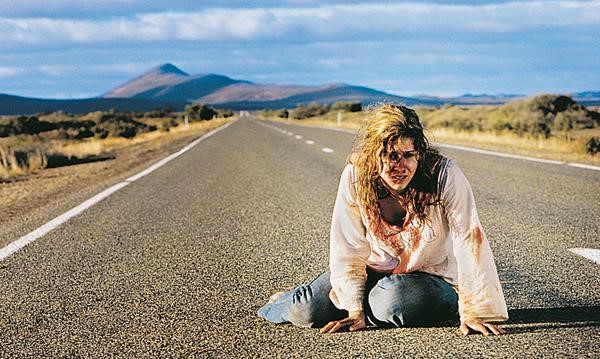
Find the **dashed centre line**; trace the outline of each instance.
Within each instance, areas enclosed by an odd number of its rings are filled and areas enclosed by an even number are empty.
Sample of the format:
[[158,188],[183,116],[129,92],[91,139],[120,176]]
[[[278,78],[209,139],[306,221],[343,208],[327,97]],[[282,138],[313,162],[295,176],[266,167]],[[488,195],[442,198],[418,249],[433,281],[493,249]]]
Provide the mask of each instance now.
[[[271,125],[258,122],[259,124],[273,129],[279,132],[287,135],[290,136],[294,135],[294,133],[283,129],[278,127],[278,126]],[[326,153],[332,153],[335,151],[332,149],[327,147],[323,147],[321,150]],[[309,145],[314,145],[316,141],[310,140],[306,140],[305,143]],[[301,135],[295,135],[294,137],[297,139],[301,139],[304,137]]]
[[[582,164],[572,163],[567,163],[560,161],[548,160],[510,154],[507,154],[490,151],[459,146],[444,144],[436,144],[437,146],[442,147],[452,148],[460,150],[504,157],[520,159],[551,164],[565,164],[570,166],[594,170],[600,170],[600,167]],[[583,257],[600,265],[600,249],[580,248],[569,248],[568,250],[573,253]],[[266,125],[288,135],[292,135],[294,134],[276,126]],[[334,153],[333,149],[325,147],[320,150],[326,153]],[[305,143],[309,145],[315,144],[315,142],[311,140],[306,140]],[[300,139],[303,137],[296,134],[295,139]],[[306,127],[312,127],[311,125]]]

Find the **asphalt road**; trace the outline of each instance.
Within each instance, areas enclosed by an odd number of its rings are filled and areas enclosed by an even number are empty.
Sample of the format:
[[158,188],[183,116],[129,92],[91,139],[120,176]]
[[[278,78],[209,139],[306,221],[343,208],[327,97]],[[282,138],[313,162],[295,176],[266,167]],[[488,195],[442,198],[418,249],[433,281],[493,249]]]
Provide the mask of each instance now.
[[512,319],[504,327],[509,334],[501,337],[461,336],[456,326],[392,329],[323,335],[314,330],[266,323],[254,314],[272,293],[310,280],[327,267],[329,224],[339,176],[354,136],[344,132],[257,121],[246,117],[206,140],[173,161],[129,185],[0,263],[0,358],[52,356],[193,357],[435,357],[600,357],[600,266],[566,250],[575,247],[600,248],[600,174],[596,171],[489,156],[459,151],[442,151],[457,161],[472,183],[484,228],[491,242]]

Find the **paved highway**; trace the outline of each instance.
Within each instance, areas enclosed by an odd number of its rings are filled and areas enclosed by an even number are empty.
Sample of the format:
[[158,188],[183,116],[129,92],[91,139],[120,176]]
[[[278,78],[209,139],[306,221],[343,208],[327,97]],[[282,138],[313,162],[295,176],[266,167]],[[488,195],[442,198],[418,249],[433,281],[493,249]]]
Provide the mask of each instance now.
[[125,187],[0,263],[0,358],[46,356],[121,357],[182,356],[207,357],[436,357],[596,357],[600,356],[600,265],[567,251],[571,247],[600,248],[600,175],[597,171],[449,150],[442,151],[457,161],[472,183],[484,227],[493,247],[511,318],[504,327],[510,334],[500,337],[460,336],[457,326],[394,329],[322,335],[315,330],[268,324],[254,314],[273,292],[310,280],[327,267],[329,223],[338,180],[354,136],[343,132],[261,121],[246,116],[155,171]]

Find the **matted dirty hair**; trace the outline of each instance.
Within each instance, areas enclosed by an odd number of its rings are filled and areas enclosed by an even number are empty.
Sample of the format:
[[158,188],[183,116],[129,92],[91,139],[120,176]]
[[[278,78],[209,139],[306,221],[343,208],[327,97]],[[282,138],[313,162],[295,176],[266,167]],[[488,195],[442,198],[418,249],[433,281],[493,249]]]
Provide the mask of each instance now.
[[372,225],[381,221],[381,211],[377,199],[385,198],[389,193],[382,184],[379,173],[383,165],[381,156],[400,138],[411,138],[418,153],[418,166],[413,178],[400,198],[404,207],[422,223],[427,221],[426,206],[440,202],[437,187],[437,164],[441,157],[437,150],[430,148],[429,143],[423,132],[423,128],[415,111],[402,105],[385,103],[369,108],[360,129],[352,152],[347,161],[355,165],[357,174],[357,193],[358,201],[364,208],[369,221]]

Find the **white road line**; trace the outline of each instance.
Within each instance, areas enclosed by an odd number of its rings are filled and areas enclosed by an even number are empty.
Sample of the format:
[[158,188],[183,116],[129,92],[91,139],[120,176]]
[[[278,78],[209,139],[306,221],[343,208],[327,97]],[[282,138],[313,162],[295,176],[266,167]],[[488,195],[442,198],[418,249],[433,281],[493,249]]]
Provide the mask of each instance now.
[[0,249],[0,262],[6,259],[24,247],[43,236],[72,218],[80,214],[87,209],[91,207],[117,191],[157,169],[177,157],[186,152],[200,142],[229,126],[232,122],[230,122],[209,132],[199,138],[186,146],[177,152],[172,154],[139,173],[130,177],[124,181],[116,184],[101,192],[77,206],[53,219],[29,233],[23,236],[17,240]]
[[567,165],[574,167],[582,168],[587,169],[600,171],[600,167],[591,165],[576,163],[567,163]]
[[287,136],[288,135],[290,136],[294,134],[291,132],[287,132]]
[[344,128],[339,128],[324,126],[315,125],[301,124],[293,124],[291,125],[309,128],[324,129],[340,132],[351,134],[356,134],[357,130],[355,130]]
[[596,264],[600,264],[600,250],[598,249],[584,248],[569,248],[568,250],[575,254],[576,254],[592,261],[596,263]]
[[447,144],[435,143],[434,146],[445,148],[456,149],[464,151],[496,156],[510,158],[519,159],[537,162],[555,164],[565,164],[565,162],[561,161],[541,159],[532,157],[510,154],[480,149],[460,146]]
[[309,140],[305,141],[306,144],[313,145],[315,142],[311,140]]
[[326,147],[322,148],[322,151],[328,153],[333,153],[334,151],[333,149]]
[[1,261],[9,257],[16,252],[37,239],[43,236],[57,227],[64,223],[71,218],[76,216],[108,196],[126,186],[132,182],[121,182],[109,188],[89,199],[79,205],[57,217],[48,222],[26,235],[11,243],[0,250],[0,261]]
[[295,138],[298,139],[302,139],[302,136],[300,135],[296,135]]
[[[542,159],[528,156],[524,156],[505,153],[462,146],[439,143],[435,143],[432,145],[444,148],[450,148],[464,151],[477,153],[501,157],[518,159],[542,163],[561,165],[566,165],[578,168],[600,171],[600,166],[576,163],[568,163],[563,161]],[[324,126],[301,124],[292,124],[297,126],[330,130],[352,134],[356,134],[356,130],[352,130],[343,128],[336,128]]]

